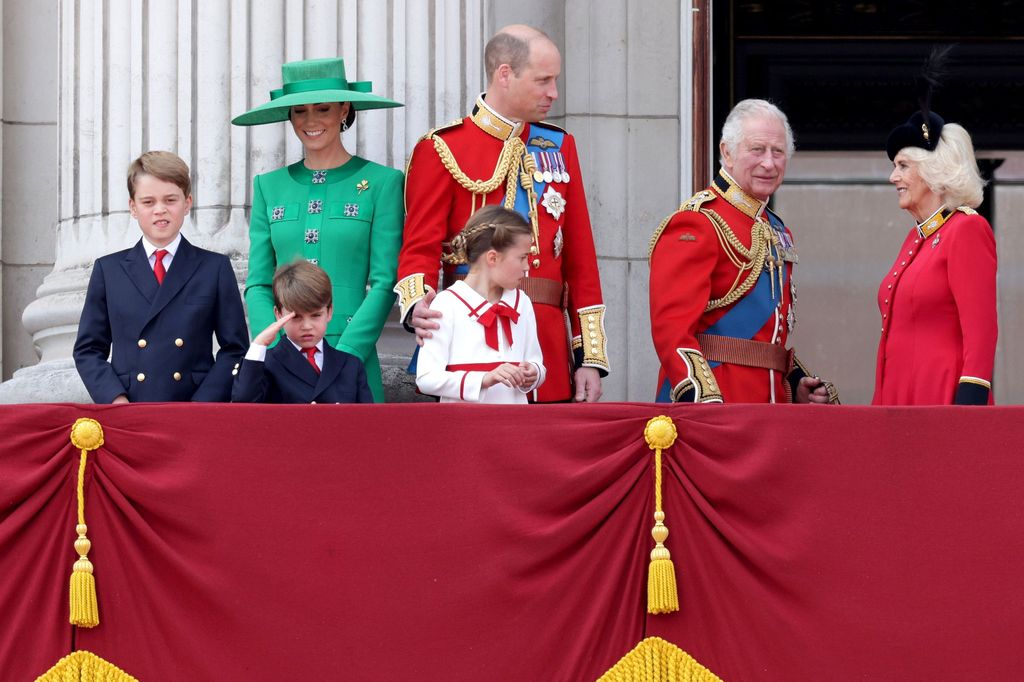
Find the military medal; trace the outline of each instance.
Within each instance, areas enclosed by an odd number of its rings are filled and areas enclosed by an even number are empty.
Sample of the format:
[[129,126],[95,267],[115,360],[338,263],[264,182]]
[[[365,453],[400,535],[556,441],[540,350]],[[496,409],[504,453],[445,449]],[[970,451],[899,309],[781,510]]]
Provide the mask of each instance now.
[[540,156],[541,152],[537,152],[532,154],[536,162],[536,168],[533,174],[533,178],[534,182],[539,183],[544,181],[543,171],[542,173],[541,168]]
[[564,240],[563,233],[561,227],[559,227],[558,231],[557,231],[553,241],[553,247],[554,257],[557,258],[559,257],[563,249],[564,244]]
[[564,197],[549,184],[548,188],[543,196],[542,204],[550,215],[557,221],[565,210],[566,204]]
[[568,173],[563,155],[558,151],[557,156],[558,162],[561,172],[562,179],[561,182],[565,183],[569,183],[570,179],[569,173]]
[[544,161],[544,167],[543,178],[544,182],[550,184],[553,180],[553,175],[550,169],[550,160],[547,152],[542,153],[542,158]]
[[561,165],[559,161],[560,155],[556,152],[552,152],[552,156],[553,176],[554,182],[559,183],[563,183],[563,178],[561,170]]

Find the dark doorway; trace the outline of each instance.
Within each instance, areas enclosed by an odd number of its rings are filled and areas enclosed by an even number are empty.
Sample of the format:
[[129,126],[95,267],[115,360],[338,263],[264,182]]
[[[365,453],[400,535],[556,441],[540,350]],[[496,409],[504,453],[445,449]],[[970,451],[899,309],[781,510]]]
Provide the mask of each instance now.
[[768,1],[718,0],[713,4],[714,84],[713,118],[716,134],[733,103],[748,97],[764,97],[778,104],[789,116],[800,150],[882,150],[887,133],[917,109],[915,79],[934,45],[956,44],[948,63],[948,76],[932,102],[936,113],[969,129],[978,150],[1024,150],[1024,1],[1001,0],[952,2],[833,0],[774,0]]

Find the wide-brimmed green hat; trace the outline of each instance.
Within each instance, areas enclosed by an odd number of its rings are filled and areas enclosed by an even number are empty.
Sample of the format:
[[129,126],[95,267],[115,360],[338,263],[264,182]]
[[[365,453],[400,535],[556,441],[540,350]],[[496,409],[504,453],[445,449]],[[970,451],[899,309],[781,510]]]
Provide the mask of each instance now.
[[286,63],[282,67],[282,88],[270,91],[272,100],[232,119],[233,124],[242,126],[266,124],[288,120],[290,107],[325,102],[350,102],[353,110],[361,110],[400,107],[402,103],[371,94],[372,83],[368,81],[351,82],[346,79],[343,58],[325,58]]

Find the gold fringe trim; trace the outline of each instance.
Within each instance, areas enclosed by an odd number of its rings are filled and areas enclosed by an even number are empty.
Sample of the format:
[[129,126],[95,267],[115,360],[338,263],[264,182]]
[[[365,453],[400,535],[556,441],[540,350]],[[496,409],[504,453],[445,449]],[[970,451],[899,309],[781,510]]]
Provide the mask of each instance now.
[[35,682],[139,682],[136,678],[118,668],[118,667],[87,651],[76,651],[57,662],[52,668],[37,678]]
[[702,665],[680,648],[658,637],[647,637],[603,675],[599,678],[598,682],[721,682],[720,678]]
[[669,534],[662,505],[662,451],[672,445],[677,438],[677,430],[671,418],[663,415],[650,419],[645,428],[644,435],[649,447],[655,451],[655,510],[654,514],[655,525],[651,532],[656,544],[655,548],[651,551],[648,578],[648,613],[655,615],[679,611],[678,593],[674,568],[669,551],[664,544]]
[[80,557],[74,564],[69,587],[70,614],[69,621],[72,625],[91,628],[99,625],[99,618],[93,565],[87,556],[91,548],[91,542],[86,536],[88,529],[85,521],[84,504],[84,483],[88,451],[98,449],[104,442],[102,428],[98,422],[92,419],[82,418],[76,421],[72,428],[70,437],[73,445],[80,449],[80,456],[77,483],[77,521],[76,532],[78,536],[73,546]]

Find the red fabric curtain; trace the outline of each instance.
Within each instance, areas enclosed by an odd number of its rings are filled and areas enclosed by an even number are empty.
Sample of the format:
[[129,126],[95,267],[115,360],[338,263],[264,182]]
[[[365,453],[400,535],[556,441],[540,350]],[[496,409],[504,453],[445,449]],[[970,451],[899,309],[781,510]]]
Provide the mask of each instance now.
[[[142,680],[417,679],[596,679],[645,636],[663,636],[727,680],[894,679],[1014,679],[1024,663],[1023,513],[1017,508],[1024,472],[1017,446],[1024,434],[1021,408],[824,408],[809,406],[668,406],[641,404],[530,406],[405,405],[377,406],[167,405],[108,407],[57,405],[0,409],[6,448],[0,456],[0,614],[0,667],[3,679],[33,680],[74,647],[91,651]],[[643,438],[644,424],[659,413],[674,418],[680,441],[666,452],[664,499],[682,609],[673,615],[645,615],[646,576],[653,521],[652,455]],[[73,561],[77,454],[68,437],[77,417],[94,417],[104,426],[105,444],[89,457],[85,512],[93,551],[101,624],[75,633],[67,621],[67,587]]]

